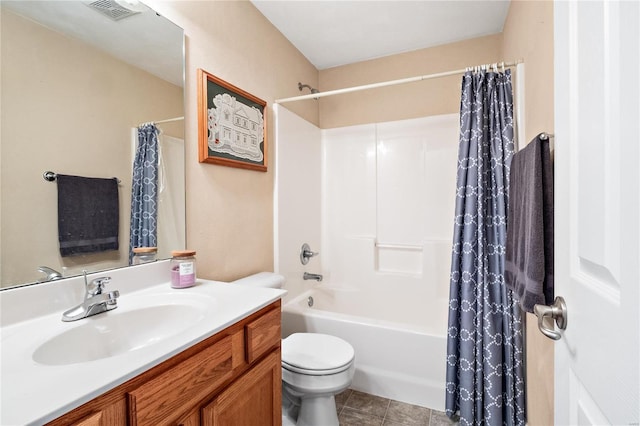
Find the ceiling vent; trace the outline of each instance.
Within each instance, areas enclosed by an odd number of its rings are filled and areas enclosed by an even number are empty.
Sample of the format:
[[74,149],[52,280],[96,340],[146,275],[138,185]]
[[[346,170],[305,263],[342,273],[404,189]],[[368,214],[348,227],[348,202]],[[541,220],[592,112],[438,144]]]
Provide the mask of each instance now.
[[107,17],[114,21],[118,21],[123,19],[140,13],[140,11],[133,10],[126,7],[120,4],[124,2],[117,2],[114,0],[98,0],[94,1],[86,2],[85,4],[94,10]]

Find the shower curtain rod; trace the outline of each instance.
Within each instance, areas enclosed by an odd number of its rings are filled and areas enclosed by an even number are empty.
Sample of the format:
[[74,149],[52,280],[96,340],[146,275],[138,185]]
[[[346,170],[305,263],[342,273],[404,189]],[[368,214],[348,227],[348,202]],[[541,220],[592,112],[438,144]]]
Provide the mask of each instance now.
[[[346,88],[293,97],[274,100],[275,102],[280,104],[288,102],[311,99],[315,99],[334,95],[354,92],[376,88],[396,85],[425,80],[449,76],[463,73],[476,67],[468,67],[468,68],[445,72],[401,79]],[[513,67],[525,61],[520,59],[512,62],[498,63],[489,64],[488,66],[509,67]],[[481,65],[477,67],[485,67],[486,65]]]
[[182,117],[178,117],[162,120],[142,123],[137,127],[140,127],[147,124],[157,124],[170,122],[184,120],[184,116],[180,116]]

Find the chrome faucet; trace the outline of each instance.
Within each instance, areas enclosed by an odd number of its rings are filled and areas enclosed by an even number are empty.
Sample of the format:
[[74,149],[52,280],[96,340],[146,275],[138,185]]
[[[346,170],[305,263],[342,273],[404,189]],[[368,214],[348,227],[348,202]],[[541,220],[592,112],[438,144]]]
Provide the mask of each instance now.
[[115,290],[108,292],[104,292],[106,284],[110,283],[111,277],[101,277],[94,279],[89,283],[87,283],[86,270],[84,274],[85,284],[85,297],[83,303],[64,312],[62,316],[62,321],[68,322],[78,320],[117,308],[117,299],[119,296],[119,291]]
[[46,275],[46,277],[38,281],[41,282],[47,282],[62,279],[63,277],[61,273],[53,269],[46,266],[40,266],[39,265],[38,270]]
[[323,277],[321,274],[316,274],[304,272],[303,276],[303,280],[315,280],[319,282],[322,281]]

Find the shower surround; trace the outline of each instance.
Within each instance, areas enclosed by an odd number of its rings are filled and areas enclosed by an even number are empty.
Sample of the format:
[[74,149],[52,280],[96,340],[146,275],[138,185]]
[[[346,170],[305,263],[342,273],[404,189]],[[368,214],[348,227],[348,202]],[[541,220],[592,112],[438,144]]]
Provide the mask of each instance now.
[[[279,105],[275,105],[276,137],[276,178],[274,223],[275,269],[286,277],[287,295],[283,309],[283,336],[298,331],[322,332],[337,335],[350,342],[356,349],[356,373],[352,388],[389,398],[442,410],[444,406],[446,339],[451,238],[457,157],[458,115],[453,114],[390,122],[321,130]],[[303,266],[299,259],[300,248],[305,242],[321,254]],[[322,273],[325,279],[319,283],[302,280],[303,272]],[[307,307],[309,295],[314,299],[314,307]]]

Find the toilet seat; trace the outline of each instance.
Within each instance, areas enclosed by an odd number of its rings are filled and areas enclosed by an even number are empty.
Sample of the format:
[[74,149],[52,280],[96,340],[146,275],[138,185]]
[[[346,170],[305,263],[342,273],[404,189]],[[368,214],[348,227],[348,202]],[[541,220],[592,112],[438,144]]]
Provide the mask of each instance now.
[[295,367],[288,364],[282,361],[282,368],[292,372],[305,375],[318,376],[337,374],[346,370],[350,367],[351,363],[349,363],[341,367],[333,369],[319,370],[313,370]]
[[317,333],[295,333],[282,340],[282,367],[289,371],[301,374],[318,376],[336,374],[347,370],[353,362],[355,353],[353,347],[345,341],[335,336]]

